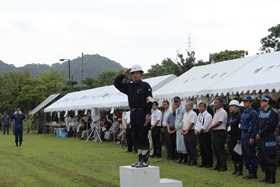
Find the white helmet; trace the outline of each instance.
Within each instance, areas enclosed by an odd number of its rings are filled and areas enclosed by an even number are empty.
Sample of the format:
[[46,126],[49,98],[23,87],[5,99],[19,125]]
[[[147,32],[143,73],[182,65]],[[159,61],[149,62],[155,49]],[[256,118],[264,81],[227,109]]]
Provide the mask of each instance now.
[[232,105],[237,106],[239,107],[239,102],[236,100],[232,100],[229,104],[229,106],[234,106]]
[[137,64],[134,64],[131,68],[130,74],[131,73],[139,71],[143,73],[143,70],[141,66]]

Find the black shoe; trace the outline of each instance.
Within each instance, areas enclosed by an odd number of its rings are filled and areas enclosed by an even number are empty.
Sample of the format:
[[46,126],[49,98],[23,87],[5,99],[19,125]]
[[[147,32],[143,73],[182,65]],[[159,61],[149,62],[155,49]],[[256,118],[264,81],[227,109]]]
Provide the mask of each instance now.
[[132,152],[132,150],[128,150],[125,152]]
[[183,159],[180,163],[181,164],[187,164],[187,160]]
[[265,173],[265,177],[261,180],[258,182],[268,182],[270,178],[270,174],[267,170]]
[[204,167],[207,168],[212,168],[213,166],[209,164],[208,164]]
[[242,176],[243,175],[242,171],[237,171],[235,175],[236,176]]
[[210,168],[210,170],[219,170],[221,168],[215,167],[214,168]]
[[174,162],[179,163],[181,163],[182,160],[180,159],[178,159]]
[[197,165],[197,162],[191,162],[187,165],[192,166],[193,166]]
[[206,167],[206,165],[204,164],[200,164],[202,165],[198,165],[197,167]]
[[19,146],[22,146],[22,142],[20,142]]
[[247,176],[246,175],[246,179],[257,179],[257,171],[256,170],[252,170],[250,174]]
[[218,171],[218,172],[227,171],[227,168],[225,167],[221,167]]
[[237,172],[237,164],[234,164],[234,171],[230,174],[235,175]]
[[15,146],[18,146],[18,144],[17,142]]
[[270,174],[269,179],[266,183],[269,184],[275,184],[276,183],[276,179],[275,178],[276,172],[269,172],[269,176]]

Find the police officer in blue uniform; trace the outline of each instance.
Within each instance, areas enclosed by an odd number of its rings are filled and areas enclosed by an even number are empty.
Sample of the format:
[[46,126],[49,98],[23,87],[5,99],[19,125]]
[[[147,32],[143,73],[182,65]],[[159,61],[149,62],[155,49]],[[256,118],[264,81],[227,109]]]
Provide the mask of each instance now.
[[22,145],[23,137],[23,120],[27,117],[23,114],[22,113],[20,108],[17,108],[16,112],[15,113],[11,115],[10,119],[14,120],[14,129],[15,141],[17,147],[18,145],[18,141],[20,146]]
[[273,99],[268,95],[262,95],[264,96],[260,99],[261,103],[261,108],[259,112],[259,116],[257,124],[255,130],[256,136],[256,140],[258,140],[258,142],[259,160],[262,171],[265,172],[265,177],[259,182],[265,182],[273,184],[276,183],[275,177],[277,165],[275,160],[277,153],[276,142],[276,138],[274,132],[277,126],[278,122],[278,115],[277,111],[270,106],[273,101]]
[[[131,110],[131,115],[130,117],[131,121],[131,125],[133,136],[133,138],[138,150],[138,161],[130,166],[134,167],[146,167],[150,164],[148,163],[149,151],[149,147],[148,132],[151,126],[144,122],[150,119],[151,110],[152,106],[152,90],[150,86],[147,82],[142,81],[143,70],[141,66],[136,64],[130,68],[124,71],[121,75],[117,76],[114,82],[115,87],[121,92],[128,96],[128,100],[129,106]],[[129,83],[122,83],[123,80],[130,72],[132,77],[133,82]]]
[[240,129],[242,130],[241,139],[241,145],[243,158],[245,165],[245,166],[249,173],[248,175],[243,177],[243,178],[248,179],[252,179],[257,178],[257,169],[258,169],[256,153],[255,148],[255,137],[254,130],[257,122],[258,116],[257,112],[252,108],[252,103],[253,105],[254,99],[249,95],[247,95],[243,98],[244,106],[245,109],[241,117],[241,124]]
[[234,170],[232,173],[232,175],[238,176],[242,175],[243,167],[243,161],[242,156],[235,152],[234,149],[238,142],[240,145],[241,139],[241,130],[239,127],[239,126],[241,119],[241,115],[239,111],[239,103],[237,100],[233,100],[229,103],[230,117],[228,120],[227,126],[228,144],[231,157],[234,164]]

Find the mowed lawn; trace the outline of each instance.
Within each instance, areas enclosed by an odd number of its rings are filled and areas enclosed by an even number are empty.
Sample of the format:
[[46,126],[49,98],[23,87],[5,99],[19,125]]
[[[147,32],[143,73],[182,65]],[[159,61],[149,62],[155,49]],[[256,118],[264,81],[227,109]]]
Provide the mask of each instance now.
[[[14,135],[3,135],[1,131],[0,138],[0,177],[0,187],[24,186],[28,187],[33,186],[56,186],[61,187],[65,186],[69,187],[79,186],[108,187],[119,186],[119,167],[125,165],[136,162],[137,157],[137,153],[126,153],[125,149],[121,149],[121,145],[110,142],[96,143],[92,141],[86,142],[79,139],[65,138],[55,137],[54,134],[41,135],[37,134],[28,134],[24,133],[24,139],[23,146],[19,147],[15,147],[14,139]],[[203,187],[212,186],[237,186],[241,187],[256,186],[265,186],[257,181],[262,178],[265,175],[258,170],[258,180],[248,180],[230,175],[233,168],[231,161],[228,159],[228,172],[222,172],[212,171],[208,169],[191,166],[182,165],[163,159],[150,158],[150,165],[160,166],[160,174],[161,178],[169,178],[182,181],[184,186],[199,186]],[[280,184],[279,168],[278,169],[276,186]],[[163,150],[163,157],[165,157],[165,150]]]

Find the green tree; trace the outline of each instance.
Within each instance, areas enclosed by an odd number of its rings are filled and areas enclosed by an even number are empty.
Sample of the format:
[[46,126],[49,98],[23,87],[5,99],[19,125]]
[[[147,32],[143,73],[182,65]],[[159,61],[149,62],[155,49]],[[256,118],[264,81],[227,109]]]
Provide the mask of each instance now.
[[97,75],[99,76],[97,78],[98,82],[98,86],[100,87],[102,86],[113,85],[115,78],[120,74],[116,71],[105,71],[107,72],[103,72]]
[[177,51],[177,57],[179,58],[179,62],[178,60],[177,65],[179,69],[179,74],[177,75],[180,75],[191,69],[195,64],[196,60],[195,56],[195,52],[193,51],[191,52],[187,51],[187,56],[185,59],[183,54]]
[[261,46],[260,51],[263,51],[267,53],[278,51],[280,51],[280,24],[279,24],[275,26],[273,26],[268,29],[269,35],[261,39],[260,43],[262,44],[262,48]]
[[62,88],[64,87],[66,83],[66,79],[64,74],[53,68],[52,68],[49,70],[45,71],[41,73],[39,79],[41,80],[41,84],[46,86],[47,88],[47,95],[53,94],[54,93],[60,93],[62,92]]
[[248,51],[242,50],[233,50],[235,51],[229,50],[224,50],[226,51],[222,51],[218,53],[209,54],[209,63],[215,63],[223,61],[230,60],[234,59],[243,58],[247,55],[248,55]]
[[179,69],[178,65],[173,62],[170,58],[169,58],[162,60],[161,64],[151,65],[151,68],[145,74],[145,78],[160,76],[171,74],[179,75],[180,72]]
[[85,78],[82,82],[85,86],[81,89],[84,89],[95,88],[99,86],[98,84],[98,80],[96,78],[89,77]]

